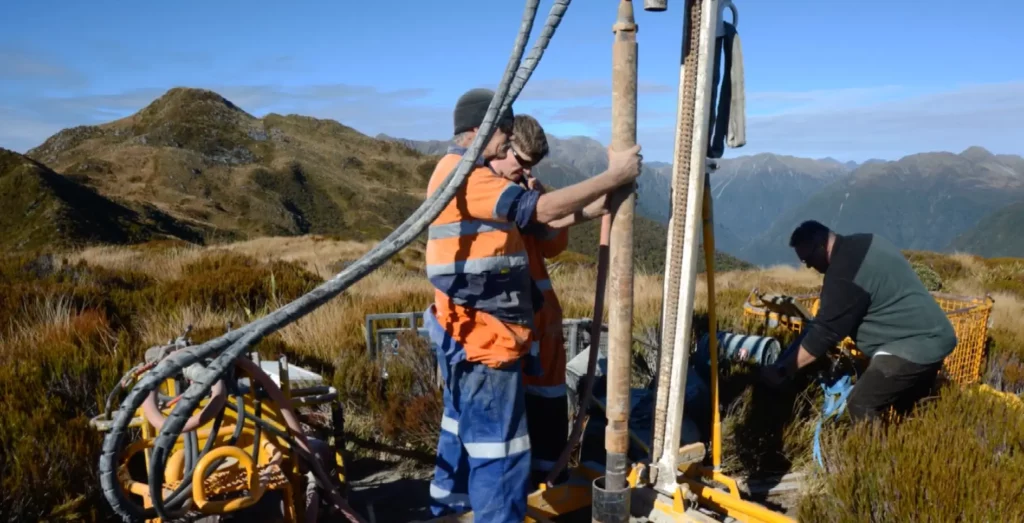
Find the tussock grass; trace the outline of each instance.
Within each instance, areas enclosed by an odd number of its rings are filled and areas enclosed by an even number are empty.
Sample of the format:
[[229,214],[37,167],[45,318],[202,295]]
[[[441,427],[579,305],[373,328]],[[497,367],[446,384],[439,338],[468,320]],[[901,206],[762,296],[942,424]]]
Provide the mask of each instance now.
[[934,401],[923,405],[912,418],[897,425],[863,423],[846,430],[827,431],[823,438],[823,449],[828,471],[819,475],[799,505],[799,519],[810,521],[1024,521],[1024,410],[984,392],[951,388],[943,391]]
[[[371,248],[370,244],[319,236],[269,238],[203,247],[164,241],[126,247],[92,248],[65,253],[7,256],[0,259],[0,404],[0,520],[104,518],[110,515],[100,495],[94,468],[101,438],[87,426],[116,379],[152,345],[169,341],[191,324],[193,341],[201,342],[261,316],[315,287]],[[414,336],[401,339],[403,358],[372,362],[365,351],[364,317],[371,313],[422,311],[429,305],[434,291],[424,276],[422,247],[413,246],[341,295],[262,341],[257,350],[267,358],[285,354],[295,363],[321,373],[338,389],[346,410],[346,430],[357,440],[433,453],[441,410],[429,348]],[[830,462],[860,482],[824,477],[816,484],[815,500],[805,500],[800,510],[811,516],[841,509],[855,520],[905,519],[904,497],[926,498],[950,491],[941,481],[953,481],[932,469],[913,468],[911,453],[929,451],[931,462],[957,465],[968,460],[991,460],[995,435],[1014,436],[1012,422],[1000,423],[1010,415],[970,395],[942,393],[933,412],[879,433],[840,426],[827,432]],[[754,369],[736,365],[724,369],[721,392],[724,415],[725,472],[736,475],[781,472],[805,466],[809,460],[811,436],[821,399],[810,379],[780,392],[759,386]],[[1024,327],[1017,322],[1024,310],[1024,268],[1016,261],[915,253],[911,257],[937,274],[945,291],[973,295],[991,293],[996,300],[984,379],[999,390],[1024,391]],[[822,278],[808,269],[774,268],[718,273],[715,280],[719,329],[785,337],[744,324],[740,307],[752,287],[796,294],[816,291]],[[588,257],[564,255],[550,269],[567,317],[591,317],[595,269]],[[660,275],[637,273],[634,281],[635,355],[649,360],[658,341],[663,284]],[[1012,472],[1019,478],[1020,450],[1010,444],[983,476],[956,470],[956,481],[993,482]],[[899,454],[895,462],[904,464],[869,482],[871,460],[858,448],[868,436],[883,439],[864,448]],[[707,332],[707,289],[704,275],[699,275],[695,295],[694,341]],[[956,494],[965,499],[963,519],[983,519],[991,512],[968,494]],[[904,469],[921,473],[919,490],[893,490],[888,482],[912,477]],[[938,445],[928,443],[949,427],[957,427],[955,444]],[[880,500],[868,508],[849,502],[868,493]],[[868,491],[854,485],[877,485]]]

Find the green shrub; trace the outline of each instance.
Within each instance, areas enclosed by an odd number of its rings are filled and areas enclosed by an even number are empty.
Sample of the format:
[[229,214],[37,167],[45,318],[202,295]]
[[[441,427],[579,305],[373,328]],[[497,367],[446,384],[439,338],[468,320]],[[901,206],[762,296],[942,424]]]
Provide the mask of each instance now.
[[932,292],[941,290],[943,286],[942,280],[937,272],[927,265],[914,262],[916,263],[912,263],[912,267],[915,272],[928,291]]
[[275,261],[269,264],[260,262],[251,257],[230,253],[219,253],[203,257],[184,267],[181,280],[164,283],[159,290],[157,299],[163,302],[163,307],[184,305],[191,302],[207,304],[216,310],[244,310],[247,315],[253,315],[268,308],[289,302],[311,290],[322,281],[319,277],[294,263]]
[[940,280],[947,281],[962,278],[968,275],[968,269],[959,261],[952,257],[938,253],[923,251],[904,251],[904,255],[912,265],[923,265],[933,270]]

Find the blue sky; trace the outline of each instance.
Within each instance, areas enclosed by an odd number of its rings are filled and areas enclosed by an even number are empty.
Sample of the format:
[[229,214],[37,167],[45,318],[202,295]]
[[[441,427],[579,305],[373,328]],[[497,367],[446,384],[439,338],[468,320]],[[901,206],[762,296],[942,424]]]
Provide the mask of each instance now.
[[[137,111],[172,86],[212,88],[257,117],[272,111],[336,119],[367,134],[383,133],[415,139],[442,139],[451,134],[451,106],[462,91],[475,86],[495,86],[503,71],[521,19],[522,1],[456,1],[216,1],[137,2],[37,0],[7,4],[0,22],[0,146],[24,152],[64,127],[109,121]],[[727,156],[767,152],[858,161],[980,145],[998,153],[1024,154],[1024,31],[1024,1],[994,0],[973,11],[961,0],[773,0],[737,0],[747,86],[748,144]],[[609,137],[611,48],[616,1],[575,0],[515,109],[536,115],[554,136],[589,135],[606,143]],[[637,0],[640,93],[638,135],[647,159],[668,161],[672,153],[683,0],[670,0],[668,12],[645,13]],[[544,0],[533,34],[538,32],[552,0]]]

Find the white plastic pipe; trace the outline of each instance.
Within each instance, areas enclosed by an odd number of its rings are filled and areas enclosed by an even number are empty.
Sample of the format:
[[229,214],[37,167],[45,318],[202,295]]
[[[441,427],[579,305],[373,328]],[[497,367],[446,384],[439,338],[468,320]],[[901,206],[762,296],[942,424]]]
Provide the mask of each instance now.
[[698,65],[693,128],[693,140],[689,157],[690,166],[678,307],[677,311],[670,382],[668,414],[663,441],[663,450],[658,462],[659,471],[656,486],[664,492],[673,492],[676,486],[679,444],[681,436],[689,350],[691,340],[692,316],[696,278],[696,267],[701,221],[703,186],[709,130],[710,105],[712,98],[715,37],[717,30],[719,14],[719,0],[700,0],[702,4],[701,25],[699,29]]

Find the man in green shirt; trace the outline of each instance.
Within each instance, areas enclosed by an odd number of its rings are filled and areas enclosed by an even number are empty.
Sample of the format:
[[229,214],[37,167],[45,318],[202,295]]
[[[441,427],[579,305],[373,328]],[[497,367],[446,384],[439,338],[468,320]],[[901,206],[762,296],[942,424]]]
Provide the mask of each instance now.
[[789,243],[804,264],[824,275],[819,311],[805,332],[796,351],[763,371],[763,378],[770,384],[778,384],[821,356],[849,335],[871,362],[857,381],[847,400],[847,407],[853,420],[878,417],[891,407],[898,413],[906,413],[921,399],[930,393],[945,359],[954,349],[957,343],[955,331],[947,316],[922,283],[900,250],[881,236],[870,234],[839,235],[817,221],[806,221],[794,230]]

